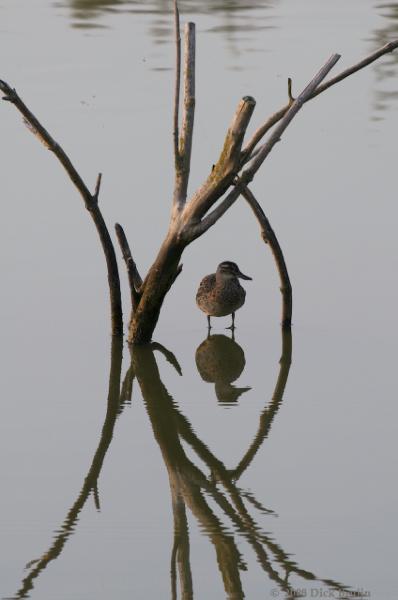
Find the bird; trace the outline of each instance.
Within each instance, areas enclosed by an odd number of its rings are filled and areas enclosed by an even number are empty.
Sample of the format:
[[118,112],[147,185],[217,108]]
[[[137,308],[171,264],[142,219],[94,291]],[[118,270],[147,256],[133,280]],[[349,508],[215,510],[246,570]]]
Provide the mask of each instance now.
[[223,261],[218,265],[216,273],[209,274],[201,280],[196,296],[196,302],[199,308],[207,315],[208,329],[211,330],[211,316],[218,317],[232,314],[232,322],[229,329],[235,330],[235,311],[242,307],[245,301],[246,292],[244,288],[240,285],[239,278],[246,280],[252,280],[252,278],[242,273],[236,263],[229,261]]

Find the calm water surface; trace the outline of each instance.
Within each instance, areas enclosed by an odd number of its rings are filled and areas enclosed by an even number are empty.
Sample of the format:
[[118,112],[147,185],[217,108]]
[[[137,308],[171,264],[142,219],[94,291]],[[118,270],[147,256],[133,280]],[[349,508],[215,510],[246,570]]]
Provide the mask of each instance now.
[[[284,247],[294,289],[294,324],[292,336],[282,338],[279,326],[280,299],[275,268],[248,209],[239,201],[219,224],[184,253],[184,271],[168,296],[153,346],[130,353],[126,345],[110,339],[105,268],[96,235],[79,199],[58,164],[22,124],[12,105],[0,105],[2,218],[0,225],[1,318],[0,521],[0,597],[48,600],[195,598],[348,598],[358,591],[374,600],[395,600],[398,596],[396,569],[397,310],[397,220],[396,167],[398,54],[391,55],[309,103],[292,124],[252,185]],[[69,154],[91,187],[99,170],[104,173],[101,202],[108,224],[123,223],[142,272],[150,265],[168,222],[172,184],[171,124],[174,52],[169,2],[0,0],[0,76],[14,86]],[[182,1],[182,16],[198,23],[197,107],[191,190],[199,185],[215,161],[228,123],[242,94],[257,98],[253,127],[286,101],[286,81],[291,76],[296,94],[332,52],[342,53],[336,72],[398,36],[398,4],[363,0],[320,2],[314,0],[224,1]],[[235,339],[224,329],[229,320],[220,318],[208,338],[204,316],[195,308],[194,297],[198,280],[224,259],[235,260],[254,280],[247,283],[247,303],[237,316]],[[124,282],[125,313],[128,319],[128,292]]]

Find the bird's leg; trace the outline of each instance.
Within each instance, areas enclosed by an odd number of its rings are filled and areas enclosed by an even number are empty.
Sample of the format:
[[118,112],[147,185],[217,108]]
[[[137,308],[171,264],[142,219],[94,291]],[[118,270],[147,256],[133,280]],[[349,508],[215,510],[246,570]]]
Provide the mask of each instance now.
[[208,331],[210,332],[211,327],[210,316],[211,315],[207,315],[208,327]]
[[235,312],[232,312],[232,322],[230,326],[225,329],[231,329],[233,332],[235,328],[234,322],[235,320]]

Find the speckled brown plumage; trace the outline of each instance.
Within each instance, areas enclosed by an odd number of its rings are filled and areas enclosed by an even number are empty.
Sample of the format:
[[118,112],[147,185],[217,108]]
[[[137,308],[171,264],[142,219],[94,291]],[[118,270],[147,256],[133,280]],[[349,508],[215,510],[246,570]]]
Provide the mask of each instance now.
[[204,277],[200,283],[196,296],[196,301],[199,308],[209,317],[220,317],[232,314],[233,321],[232,326],[233,327],[235,311],[242,307],[245,301],[246,293],[245,289],[240,284],[238,278],[252,279],[241,272],[235,263],[229,261],[225,261],[218,266],[217,272]]
[[217,282],[216,274],[211,274],[204,277],[200,284],[196,297],[197,304],[201,310],[210,316],[215,316],[219,317],[228,315],[237,310],[244,304],[245,300],[246,292],[237,279],[231,279],[224,281]]

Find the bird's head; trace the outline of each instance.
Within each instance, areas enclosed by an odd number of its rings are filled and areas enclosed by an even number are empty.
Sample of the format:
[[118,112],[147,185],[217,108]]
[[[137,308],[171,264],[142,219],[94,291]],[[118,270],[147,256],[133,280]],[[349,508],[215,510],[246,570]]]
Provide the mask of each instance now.
[[222,261],[218,266],[217,270],[217,274],[224,279],[240,278],[246,280],[252,280],[252,278],[242,273],[236,263],[229,261]]

